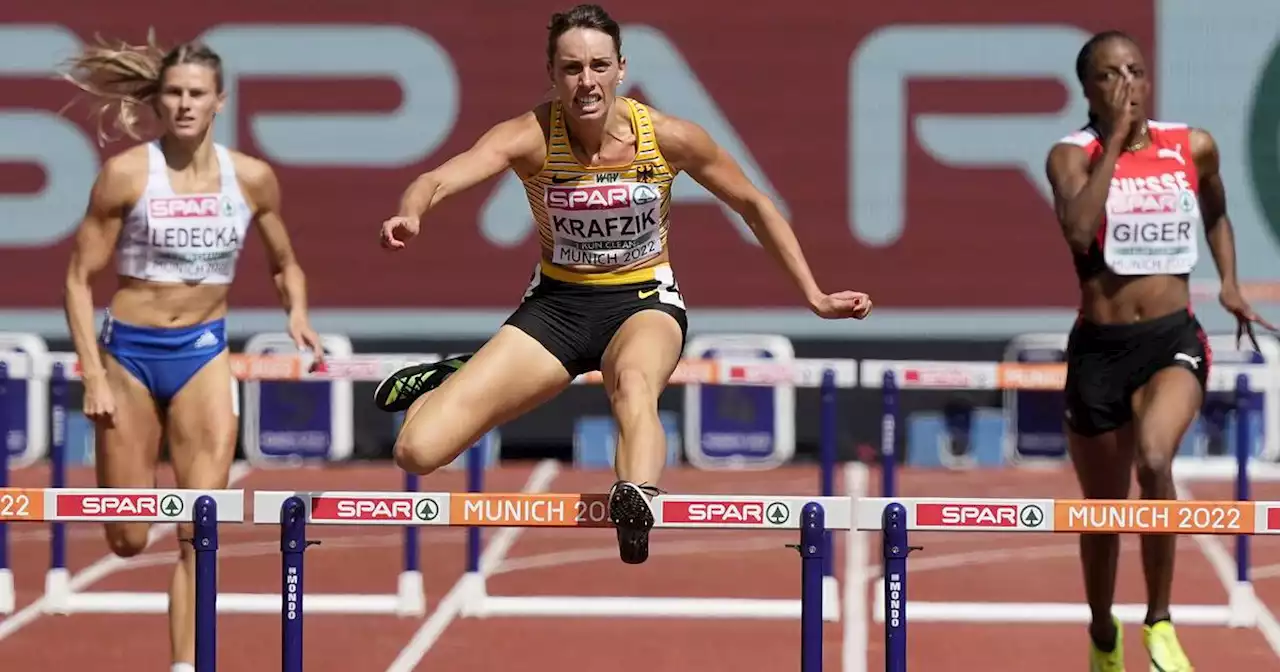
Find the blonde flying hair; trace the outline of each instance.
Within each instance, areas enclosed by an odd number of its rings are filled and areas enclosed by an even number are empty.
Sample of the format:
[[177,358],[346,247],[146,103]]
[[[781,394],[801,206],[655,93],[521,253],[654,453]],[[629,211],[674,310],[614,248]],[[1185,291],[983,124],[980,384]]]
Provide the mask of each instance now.
[[[193,64],[209,67],[215,72],[218,94],[223,90],[221,59],[212,49],[200,43],[188,41],[168,50],[158,46],[153,29],[148,31],[147,42],[142,45],[132,45],[119,40],[112,44],[96,35],[96,44],[86,45],[78,55],[65,61],[62,77],[96,100],[90,113],[97,123],[99,145],[126,136],[135,140],[142,140],[141,130],[146,113],[155,116],[155,105],[166,70],[176,65]],[[108,125],[115,129],[115,135],[106,130]]]

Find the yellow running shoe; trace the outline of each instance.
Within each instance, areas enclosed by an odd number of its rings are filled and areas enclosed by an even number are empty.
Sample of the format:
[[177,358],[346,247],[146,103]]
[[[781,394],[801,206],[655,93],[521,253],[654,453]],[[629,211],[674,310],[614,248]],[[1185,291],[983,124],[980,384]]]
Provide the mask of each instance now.
[[1194,672],[1194,668],[1181,647],[1173,625],[1168,621],[1161,621],[1151,626],[1144,626],[1143,633],[1144,645],[1149,653],[1150,659],[1150,672]]
[[1101,651],[1094,642],[1092,637],[1089,637],[1090,656],[1090,672],[1124,672],[1123,628],[1119,620],[1113,617],[1116,629],[1115,647],[1109,652]]

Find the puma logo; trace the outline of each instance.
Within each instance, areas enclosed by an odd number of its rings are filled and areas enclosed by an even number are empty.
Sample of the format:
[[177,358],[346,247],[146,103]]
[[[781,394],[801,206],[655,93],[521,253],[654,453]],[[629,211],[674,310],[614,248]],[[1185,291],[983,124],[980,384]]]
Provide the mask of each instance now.
[[1175,160],[1180,164],[1185,166],[1185,160],[1181,153],[1181,145],[1179,142],[1174,149],[1161,148],[1157,149],[1157,158],[1167,158]]

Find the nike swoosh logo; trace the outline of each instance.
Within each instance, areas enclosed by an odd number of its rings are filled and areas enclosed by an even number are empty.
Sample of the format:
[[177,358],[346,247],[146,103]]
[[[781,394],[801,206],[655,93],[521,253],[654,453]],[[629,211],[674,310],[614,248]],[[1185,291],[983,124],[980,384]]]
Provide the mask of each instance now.
[[638,291],[638,296],[642,299],[646,299],[655,294],[659,291],[658,289],[648,290],[649,291],[642,290]]
[[570,182],[576,181],[581,178],[578,176],[562,177],[558,175],[554,175],[551,177],[551,181],[556,184],[562,184]]

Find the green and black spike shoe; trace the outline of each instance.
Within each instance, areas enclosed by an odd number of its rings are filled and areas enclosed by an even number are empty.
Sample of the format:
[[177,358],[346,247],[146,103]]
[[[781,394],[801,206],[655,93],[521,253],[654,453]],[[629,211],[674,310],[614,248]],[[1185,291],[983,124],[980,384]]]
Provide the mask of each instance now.
[[415,365],[400,369],[380,382],[374,393],[374,402],[378,409],[387,412],[394,413],[407,410],[421,395],[437,387],[450,375],[458,369],[475,354],[470,353],[431,363]]

